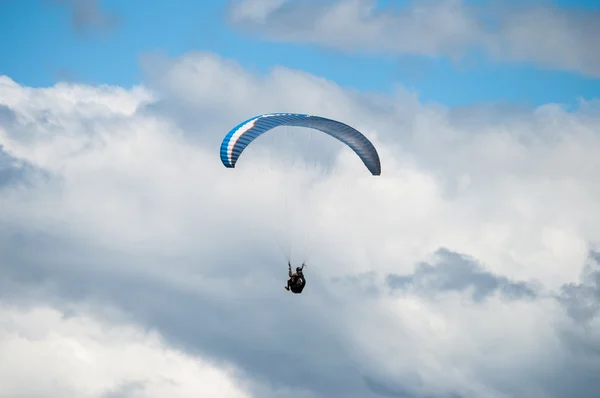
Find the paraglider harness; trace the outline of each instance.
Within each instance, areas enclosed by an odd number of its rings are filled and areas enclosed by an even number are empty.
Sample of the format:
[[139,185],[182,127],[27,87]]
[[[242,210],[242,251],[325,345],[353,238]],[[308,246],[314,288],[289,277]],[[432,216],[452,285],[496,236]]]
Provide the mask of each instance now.
[[288,261],[289,278],[290,277],[287,284],[287,288],[296,294],[300,294],[305,287],[306,281],[304,276],[302,270],[306,265],[302,263],[302,267],[296,267],[296,273],[292,274],[291,269],[291,265]]

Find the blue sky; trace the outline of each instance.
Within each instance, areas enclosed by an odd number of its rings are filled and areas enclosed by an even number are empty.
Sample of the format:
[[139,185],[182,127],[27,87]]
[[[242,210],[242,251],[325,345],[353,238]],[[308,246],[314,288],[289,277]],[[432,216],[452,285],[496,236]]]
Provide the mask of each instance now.
[[[264,73],[277,64],[306,71],[335,81],[341,85],[358,89],[388,92],[399,84],[417,92],[423,101],[436,101],[453,107],[484,101],[507,101],[536,105],[551,102],[573,104],[580,98],[591,99],[600,95],[600,79],[566,71],[541,68],[525,63],[493,62],[485,58],[473,55],[465,62],[456,63],[444,57],[428,58],[409,55],[387,56],[353,54],[308,44],[269,41],[259,35],[246,35],[226,22],[225,10],[227,3],[221,0],[192,1],[188,0],[151,1],[131,0],[127,1],[107,0],[99,3],[105,12],[116,15],[117,23],[113,29],[101,30],[81,35],[71,23],[71,8],[53,1],[31,0],[10,0],[0,3],[0,46],[4,55],[0,59],[0,72],[25,85],[46,86],[61,80],[114,84],[128,87],[142,82],[143,76],[139,61],[144,52],[159,51],[174,57],[189,51],[211,51],[237,60],[243,65]],[[600,8],[600,1],[553,1],[561,7],[578,8]],[[388,1],[380,1],[380,7],[398,2]]]

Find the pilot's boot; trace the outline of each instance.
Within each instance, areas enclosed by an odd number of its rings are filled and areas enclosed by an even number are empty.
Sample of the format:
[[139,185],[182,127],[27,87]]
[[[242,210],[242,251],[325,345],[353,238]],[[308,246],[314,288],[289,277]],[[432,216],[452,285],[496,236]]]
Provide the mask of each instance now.
[[288,291],[290,290],[289,286],[285,286],[284,288]]

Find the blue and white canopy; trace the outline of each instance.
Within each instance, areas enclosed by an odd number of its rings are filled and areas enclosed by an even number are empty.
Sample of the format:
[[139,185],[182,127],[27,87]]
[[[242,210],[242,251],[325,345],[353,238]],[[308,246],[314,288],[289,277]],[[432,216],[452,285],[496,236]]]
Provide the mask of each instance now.
[[272,113],[256,116],[241,123],[230,131],[225,137],[221,145],[220,154],[222,162],[227,168],[234,168],[239,157],[246,147],[255,139],[262,134],[276,127],[285,126],[305,127],[319,130],[341,141],[350,147],[361,159],[372,175],[381,175],[381,168],[379,156],[373,144],[361,133],[355,129],[341,122],[321,117],[304,114],[288,113]]

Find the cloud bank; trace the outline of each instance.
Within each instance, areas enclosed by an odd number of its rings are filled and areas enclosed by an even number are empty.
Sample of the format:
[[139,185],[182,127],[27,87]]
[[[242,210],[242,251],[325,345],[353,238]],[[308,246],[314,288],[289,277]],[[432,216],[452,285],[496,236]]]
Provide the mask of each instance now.
[[231,25],[245,32],[257,33],[272,40],[304,44],[315,44],[344,51],[377,54],[406,54],[433,57],[449,57],[457,61],[475,52],[481,52],[494,61],[534,64],[545,68],[572,71],[596,78],[600,76],[600,52],[597,44],[600,39],[600,11],[560,7],[548,1],[522,2],[469,2],[461,0],[442,0],[410,1],[397,6],[392,1],[385,9],[378,8],[375,0],[313,1],[296,2],[287,0],[238,0],[229,2],[228,18]]
[[[453,108],[421,103],[414,95],[399,88],[392,96],[355,92],[304,72],[278,67],[260,76],[211,53],[192,53],[176,59],[147,58],[145,85],[128,90],[119,87],[60,84],[46,88],[24,87],[6,77],[0,78],[0,298],[3,310],[0,348],[4,364],[19,364],[0,381],[0,390],[13,397],[42,391],[49,396],[136,397],[203,395],[269,397],[594,397],[598,390],[598,296],[599,189],[600,113],[596,103],[584,103],[572,113],[553,103],[535,109]],[[256,114],[275,111],[305,112],[343,120],[365,133],[379,149],[383,168],[381,177],[372,177],[352,151],[320,134],[290,129],[259,138],[241,157],[236,170],[224,169],[218,157],[219,140],[237,123]],[[294,264],[308,260],[307,287],[300,297],[284,291],[289,255]],[[35,363],[40,385],[22,380],[23,362]]]

